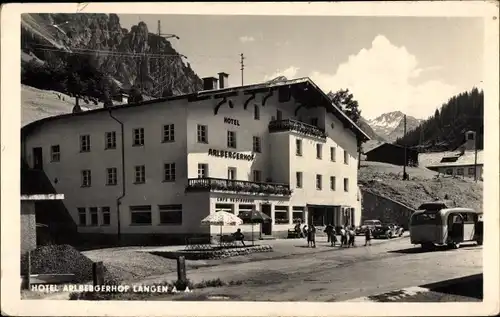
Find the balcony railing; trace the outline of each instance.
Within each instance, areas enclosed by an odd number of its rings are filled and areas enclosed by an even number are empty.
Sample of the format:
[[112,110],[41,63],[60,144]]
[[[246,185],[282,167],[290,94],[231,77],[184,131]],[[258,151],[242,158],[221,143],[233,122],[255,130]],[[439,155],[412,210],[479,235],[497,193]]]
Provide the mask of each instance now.
[[201,191],[217,191],[243,193],[261,195],[290,196],[292,192],[289,184],[271,183],[265,183],[235,180],[212,178],[193,178],[188,180],[188,184],[186,188],[186,192]]
[[323,139],[325,139],[327,136],[324,130],[318,127],[311,125],[298,121],[291,119],[287,119],[285,120],[274,120],[270,122],[268,128],[270,133],[277,132],[292,131],[300,133],[306,135]]

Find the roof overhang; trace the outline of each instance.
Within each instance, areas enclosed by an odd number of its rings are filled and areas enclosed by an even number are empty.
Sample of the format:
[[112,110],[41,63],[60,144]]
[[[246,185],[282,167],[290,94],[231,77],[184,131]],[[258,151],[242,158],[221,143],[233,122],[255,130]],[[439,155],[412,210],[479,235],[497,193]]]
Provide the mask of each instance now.
[[372,139],[335,104],[330,99],[311,79],[306,77],[296,79],[277,82],[269,82],[249,85],[210,90],[206,90],[183,95],[154,99],[132,104],[119,105],[108,108],[102,108],[75,113],[71,113],[45,118],[31,123],[23,127],[21,131],[22,136],[27,134],[36,127],[46,122],[63,118],[81,116],[99,112],[111,112],[115,110],[140,106],[143,105],[176,100],[181,99],[186,99],[192,101],[204,100],[214,98],[225,98],[238,95],[241,93],[249,95],[259,93],[269,93],[282,87],[296,87],[305,92],[305,96],[310,98],[319,104],[323,105],[327,111],[332,113],[341,121],[345,128],[351,129],[357,137],[359,141],[364,142]]
[[21,195],[21,200],[24,201],[32,201],[51,200],[64,200],[64,194],[33,194],[29,195]]

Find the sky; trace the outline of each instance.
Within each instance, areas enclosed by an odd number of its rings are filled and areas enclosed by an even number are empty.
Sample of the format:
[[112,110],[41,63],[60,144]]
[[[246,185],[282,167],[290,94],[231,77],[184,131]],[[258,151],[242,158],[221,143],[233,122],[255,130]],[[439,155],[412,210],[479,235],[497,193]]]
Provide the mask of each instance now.
[[243,84],[259,83],[281,75],[289,78],[309,77],[326,92],[349,88],[359,104],[363,118],[372,119],[384,113],[398,110],[417,118],[424,119],[428,117],[453,95],[481,86],[483,78],[484,31],[482,18],[410,17],[356,17],[334,16],[273,16],[143,15],[119,14],[121,26],[128,29],[142,21],[146,23],[150,32],[155,33],[160,19],[162,33],[176,34],[180,39],[169,40],[177,51],[185,56],[193,69],[200,77],[217,76],[218,71],[229,73],[229,86],[241,86],[240,53],[245,54]]

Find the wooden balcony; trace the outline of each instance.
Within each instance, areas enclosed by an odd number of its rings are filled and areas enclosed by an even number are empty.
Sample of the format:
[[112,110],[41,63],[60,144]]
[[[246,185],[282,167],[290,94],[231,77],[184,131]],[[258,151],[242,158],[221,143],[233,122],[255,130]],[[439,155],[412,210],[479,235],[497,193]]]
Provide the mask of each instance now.
[[258,195],[263,195],[270,196],[268,195],[281,196],[290,196],[292,192],[289,184],[252,182],[247,181],[212,178],[192,178],[188,180],[188,184],[186,188],[186,192],[207,191],[215,191],[239,193]]
[[327,136],[324,130],[318,127],[311,125],[307,124],[303,122],[291,119],[284,120],[274,120],[270,122],[268,128],[270,133],[277,132],[293,131],[304,135],[318,138],[322,139],[326,139]]

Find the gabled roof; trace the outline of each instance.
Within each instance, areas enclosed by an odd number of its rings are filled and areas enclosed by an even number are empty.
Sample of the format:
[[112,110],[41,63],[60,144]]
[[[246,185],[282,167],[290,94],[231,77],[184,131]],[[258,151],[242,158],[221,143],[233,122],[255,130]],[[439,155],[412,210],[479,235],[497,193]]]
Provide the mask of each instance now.
[[[431,168],[444,167],[471,166],[475,164],[475,151],[466,151],[462,154],[459,152],[445,152],[427,153],[423,153],[419,154],[419,159],[420,165]],[[484,150],[477,150],[477,165],[484,165]]]
[[336,105],[329,98],[309,77],[275,82],[267,82],[243,86],[223,88],[222,89],[206,90],[193,93],[175,96],[167,97],[144,101],[139,103],[119,105],[108,108],[102,108],[76,113],[71,113],[54,116],[42,119],[31,123],[23,127],[21,132],[23,135],[27,133],[38,126],[50,121],[65,119],[80,116],[86,116],[94,113],[114,111],[121,109],[136,107],[153,104],[157,103],[183,99],[201,99],[211,97],[219,98],[236,93],[240,91],[247,92],[264,92],[284,86],[306,85],[312,87],[312,90],[325,106],[329,110],[347,127],[351,129],[363,141],[370,140],[370,137],[361,129]]

